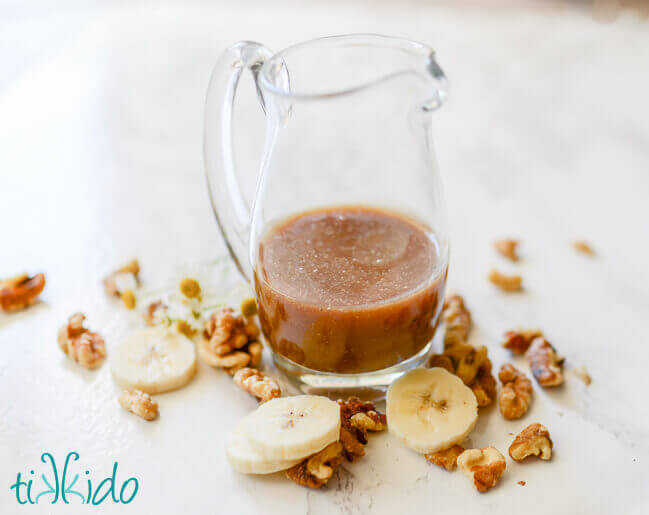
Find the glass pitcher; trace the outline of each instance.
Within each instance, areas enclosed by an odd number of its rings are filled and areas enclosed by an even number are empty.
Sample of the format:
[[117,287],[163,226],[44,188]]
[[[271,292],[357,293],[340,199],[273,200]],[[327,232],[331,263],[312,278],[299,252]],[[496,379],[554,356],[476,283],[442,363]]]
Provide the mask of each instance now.
[[[292,46],[276,54],[256,42],[238,42],[226,50],[217,62],[209,84],[205,111],[204,154],[209,192],[214,213],[229,250],[240,272],[254,287],[262,330],[276,365],[299,383],[305,393],[384,388],[404,371],[422,364],[429,353],[443,302],[449,251],[445,203],[432,143],[431,116],[446,98],[447,81],[430,48],[418,42],[384,36],[359,34],[321,38]],[[235,93],[243,70],[251,71],[266,121],[266,134],[254,201],[249,206],[242,193],[234,162],[231,125]]]

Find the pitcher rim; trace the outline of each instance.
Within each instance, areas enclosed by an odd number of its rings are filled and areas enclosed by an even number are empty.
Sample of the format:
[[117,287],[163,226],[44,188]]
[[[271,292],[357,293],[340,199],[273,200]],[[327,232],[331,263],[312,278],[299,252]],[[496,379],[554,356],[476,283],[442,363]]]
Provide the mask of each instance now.
[[311,93],[293,92],[277,86],[269,79],[268,74],[269,67],[288,53],[302,47],[326,40],[360,39],[364,38],[393,43],[393,48],[399,49],[398,45],[401,45],[401,51],[412,51],[412,55],[420,54],[422,58],[426,58],[429,61],[435,61],[435,52],[430,46],[418,41],[396,36],[391,36],[375,33],[351,33],[314,38],[293,44],[277,52],[263,64],[259,73],[259,82],[263,90],[275,95],[287,98],[305,100],[311,100],[328,99],[350,95],[388,81],[405,73],[409,73],[410,69],[402,69],[350,87],[321,93]]

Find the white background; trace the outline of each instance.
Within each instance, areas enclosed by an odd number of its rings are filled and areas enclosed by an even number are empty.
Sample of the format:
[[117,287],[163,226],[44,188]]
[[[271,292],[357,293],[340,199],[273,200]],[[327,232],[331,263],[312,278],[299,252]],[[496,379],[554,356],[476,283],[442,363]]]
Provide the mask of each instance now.
[[[41,304],[23,313],[0,317],[0,513],[87,513],[93,507],[69,505],[19,507],[9,489],[18,472],[41,471],[40,453],[51,450],[59,462],[74,449],[97,482],[119,461],[118,482],[136,475],[142,489],[129,507],[106,502],[94,510],[104,513],[513,513],[645,513],[649,504],[649,406],[645,400],[649,348],[643,327],[649,310],[649,207],[649,21],[633,8],[620,12],[535,5],[496,7],[489,3],[436,5],[426,2],[245,3],[231,8],[212,2],[6,2],[0,9],[0,276],[43,270],[49,282]],[[502,331],[518,325],[541,326],[567,359],[567,366],[586,364],[594,380],[588,389],[570,374],[563,389],[538,391],[530,413],[521,421],[505,422],[494,408],[483,413],[470,442],[478,447],[493,444],[505,452],[513,433],[535,420],[549,426],[557,448],[551,463],[509,464],[500,486],[480,496],[461,473],[447,473],[405,449],[387,433],[372,438],[363,461],[345,467],[324,491],[309,492],[278,475],[266,478],[243,477],[231,472],[223,458],[223,435],[256,404],[223,374],[201,365],[197,378],[184,390],[159,396],[161,419],[149,424],[121,410],[107,365],[91,373],[66,360],[56,345],[55,332],[71,312],[83,309],[91,327],[105,334],[109,351],[140,319],[104,297],[99,278],[117,264],[135,255],[141,260],[146,289],[164,286],[224,253],[204,187],[201,151],[202,104],[211,67],[222,47],[239,39],[256,39],[274,49],[317,36],[365,31],[405,36],[433,45],[452,84],[450,101],[436,116],[436,144],[448,199],[452,241],[450,287],[464,294],[475,318],[474,342],[486,344],[497,367],[509,358],[497,345]],[[523,274],[527,292],[509,297],[495,291],[484,279],[491,265]],[[521,237],[524,260],[513,268],[492,252],[491,240],[500,235]],[[569,244],[576,238],[590,240],[599,254],[594,260],[575,254]],[[254,140],[261,127],[247,127]],[[206,279],[222,286],[217,276]]]

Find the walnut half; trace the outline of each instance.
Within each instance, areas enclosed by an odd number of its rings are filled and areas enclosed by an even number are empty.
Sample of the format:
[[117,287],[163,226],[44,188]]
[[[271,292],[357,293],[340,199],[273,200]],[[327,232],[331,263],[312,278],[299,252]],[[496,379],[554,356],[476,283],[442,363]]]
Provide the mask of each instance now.
[[501,239],[494,242],[494,246],[497,252],[501,254],[504,257],[512,261],[518,261],[519,258],[517,253],[517,249],[519,242],[518,240],[510,239]]
[[503,274],[496,269],[492,269],[488,276],[489,281],[503,291],[508,292],[518,292],[522,291],[522,277],[519,275],[507,275]]
[[543,333],[538,329],[522,329],[520,330],[511,330],[506,332],[503,339],[502,345],[514,354],[524,354],[528,349],[534,339],[538,337],[543,337]]
[[589,244],[584,241],[576,241],[574,242],[573,243],[573,247],[576,251],[586,255],[593,256],[595,255],[595,251],[593,249]]
[[563,378],[562,369],[563,359],[558,356],[553,346],[544,337],[537,337],[531,344],[526,354],[528,360],[533,374],[539,384],[544,387],[550,387],[557,386],[563,383]]
[[537,456],[543,460],[551,460],[553,444],[549,432],[546,427],[539,423],[535,423],[526,427],[515,439],[509,448],[509,456],[516,461],[521,461],[530,456]]
[[46,282],[44,274],[40,273],[30,277],[27,273],[0,281],[0,308],[7,312],[12,312],[27,308],[36,302],[38,297],[43,290]]
[[263,347],[257,340],[260,334],[258,326],[251,320],[246,321],[241,315],[235,313],[232,308],[223,308],[213,313],[207,322],[202,338],[198,345],[199,356],[210,366],[221,368],[231,375],[243,368],[249,366],[255,369],[260,365]]
[[451,359],[448,355],[444,354],[434,354],[429,357],[427,365],[429,368],[433,368],[437,367],[445,369],[451,373],[455,374],[455,368]]
[[277,382],[260,371],[255,369],[246,367],[237,371],[233,377],[234,382],[246,391],[255,397],[261,402],[266,402],[281,395],[281,389]]
[[387,427],[387,419],[385,415],[377,411],[373,403],[363,401],[357,397],[349,397],[346,402],[341,399],[337,401],[340,407],[341,420],[340,439],[343,446],[344,456],[351,462],[365,455],[364,445],[367,443],[367,433],[382,431]]
[[466,450],[460,445],[456,444],[449,448],[448,449],[432,453],[426,454],[424,456],[427,460],[449,471],[455,470],[458,457]]
[[316,489],[321,487],[327,483],[332,476],[337,467],[342,463],[343,455],[343,446],[341,442],[337,441],[324,448],[324,449],[301,462],[286,470],[286,476],[293,481],[301,485]]
[[492,373],[492,363],[488,357],[478,370],[475,380],[470,386],[476,398],[479,407],[485,407],[491,404],[495,398],[497,390],[496,381]]
[[106,355],[105,343],[103,338],[98,333],[92,332],[84,327],[85,316],[81,313],[75,313],[69,317],[68,323],[59,329],[57,340],[61,349],[66,355],[86,368],[91,369],[98,367],[103,361]]
[[471,327],[471,318],[470,311],[466,308],[463,298],[459,295],[455,294],[447,297],[443,306],[442,317],[445,326],[444,343],[444,347],[447,348],[456,344],[465,343],[468,337],[468,334]]
[[511,364],[506,364],[501,367],[499,374],[499,379],[504,384],[499,395],[499,409],[504,418],[509,420],[521,418],[528,410],[532,398],[533,390],[531,381]]
[[471,385],[474,381],[478,373],[479,368],[487,360],[487,350],[486,346],[475,347],[469,344],[464,343],[455,345],[445,350],[445,354],[451,358],[455,368],[455,374],[467,385]]
[[463,452],[457,459],[457,464],[473,481],[476,488],[479,492],[485,492],[496,485],[505,470],[506,466],[505,457],[494,447],[491,446],[480,449],[470,449]]
[[158,404],[150,396],[150,395],[139,390],[135,389],[130,391],[124,391],[118,399],[120,405],[125,409],[148,421],[154,420],[158,415]]

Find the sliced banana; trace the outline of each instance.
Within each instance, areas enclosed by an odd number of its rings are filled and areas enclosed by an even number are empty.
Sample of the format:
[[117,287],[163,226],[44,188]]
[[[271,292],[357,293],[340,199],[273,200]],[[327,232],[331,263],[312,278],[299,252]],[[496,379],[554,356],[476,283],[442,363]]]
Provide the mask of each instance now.
[[461,379],[442,368],[415,369],[393,382],[388,390],[386,401],[386,411],[389,431],[410,448],[420,453],[430,453],[446,449],[464,440],[474,427],[478,416],[477,402],[472,390],[463,383]]
[[325,397],[305,395],[291,397],[275,398],[260,406],[257,410],[246,417],[246,433],[252,448],[266,460],[298,460],[314,454],[339,439],[340,423],[340,408],[337,403]]
[[245,418],[244,422],[239,424],[227,439],[225,448],[228,461],[235,471],[245,474],[268,474],[287,469],[299,463],[302,459],[292,460],[268,460],[260,456],[251,446],[245,431]]
[[181,334],[162,327],[151,327],[136,331],[129,335],[112,354],[111,361],[111,370],[114,377],[118,382],[130,389],[135,388],[150,394],[155,394],[179,388],[187,384],[192,378],[196,371],[196,354],[194,345],[188,338]]

